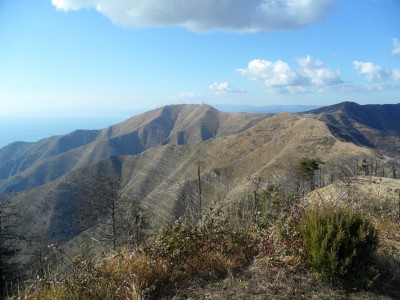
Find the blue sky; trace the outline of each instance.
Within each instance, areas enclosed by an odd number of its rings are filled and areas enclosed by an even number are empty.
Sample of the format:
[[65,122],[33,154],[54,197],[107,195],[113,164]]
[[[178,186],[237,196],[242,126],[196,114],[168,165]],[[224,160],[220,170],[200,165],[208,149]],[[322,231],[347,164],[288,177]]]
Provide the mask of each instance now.
[[279,104],[327,105],[344,101],[353,101],[362,104],[400,103],[400,1],[392,0],[170,0],[0,0],[0,115],[18,115],[119,114],[174,103],[187,103],[273,105]]

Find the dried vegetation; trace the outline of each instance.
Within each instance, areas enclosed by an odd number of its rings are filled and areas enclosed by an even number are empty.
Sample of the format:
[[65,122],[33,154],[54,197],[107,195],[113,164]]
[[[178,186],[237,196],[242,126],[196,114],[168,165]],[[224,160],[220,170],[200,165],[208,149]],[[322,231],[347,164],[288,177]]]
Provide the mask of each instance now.
[[[15,298],[18,299],[253,299],[398,299],[400,295],[400,231],[398,215],[398,191],[392,187],[398,186],[398,180],[371,178],[358,178],[346,183],[340,182],[312,192],[305,198],[299,198],[296,194],[283,192],[271,186],[241,201],[209,210],[201,216],[187,216],[164,228],[152,238],[143,243],[139,250],[133,251],[127,247],[95,259],[84,248],[64,273],[59,272],[33,282]],[[350,263],[345,272],[334,272],[328,276],[313,266],[313,255],[299,224],[308,224],[304,215],[314,210],[314,215],[327,206],[331,212],[349,212],[364,221],[371,225],[378,234],[379,244],[371,243],[357,232],[348,232],[371,246],[370,257],[363,256],[363,266],[367,266],[368,274],[361,278],[355,270],[361,265]],[[343,257],[346,263],[348,257],[360,259],[358,249]],[[332,260],[334,270],[340,264]],[[331,255],[336,255],[331,248]]]

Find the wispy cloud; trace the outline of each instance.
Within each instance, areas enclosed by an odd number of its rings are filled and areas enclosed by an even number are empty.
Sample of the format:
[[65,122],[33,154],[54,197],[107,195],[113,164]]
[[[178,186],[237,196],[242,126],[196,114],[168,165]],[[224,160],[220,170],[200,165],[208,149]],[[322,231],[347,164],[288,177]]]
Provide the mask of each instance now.
[[233,94],[247,93],[248,91],[242,89],[236,88],[232,86],[227,82],[222,82],[220,83],[216,82],[211,83],[208,88],[217,93],[235,93]]
[[235,69],[238,73],[248,78],[249,80],[261,82],[270,92],[288,92],[293,93],[317,91],[322,91],[329,87],[342,85],[345,82],[341,79],[338,71],[335,72],[325,67],[322,62],[318,60],[314,60],[309,56],[298,60],[298,68],[292,68],[288,63],[281,60],[271,61],[256,59],[249,62],[247,68],[241,68]]
[[393,57],[394,56],[400,55],[400,40],[399,40],[395,38],[393,39],[392,40],[393,48],[391,53]]
[[85,8],[93,8],[109,18],[115,23],[129,27],[164,26],[183,26],[194,31],[224,30],[229,31],[248,32],[265,30],[296,29],[321,20],[330,12],[336,0],[320,0],[316,1],[304,0],[203,0],[192,1],[170,0],[86,0],[52,0],[53,5],[58,9],[67,11]]
[[177,95],[170,97],[171,99],[176,100],[184,101],[187,100],[197,100],[204,99],[204,97],[202,94],[193,92],[182,92]]

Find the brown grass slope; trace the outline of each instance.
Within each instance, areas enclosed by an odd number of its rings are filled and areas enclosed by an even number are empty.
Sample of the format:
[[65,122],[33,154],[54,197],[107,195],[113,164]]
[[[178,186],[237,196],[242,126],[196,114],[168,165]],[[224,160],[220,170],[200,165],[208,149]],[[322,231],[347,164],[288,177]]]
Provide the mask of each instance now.
[[[36,165],[18,174],[20,181],[27,180],[20,192],[8,194],[8,198],[17,206],[20,213],[22,231],[38,237],[30,247],[27,254],[53,242],[67,242],[67,249],[77,249],[76,244],[88,241],[86,231],[96,231],[95,227],[82,227],[77,221],[75,208],[80,202],[80,173],[84,170],[88,174],[119,174],[123,179],[122,193],[149,208],[154,215],[156,223],[162,224],[182,215],[191,207],[198,208],[199,200],[197,171],[199,164],[201,169],[202,203],[204,211],[216,203],[229,205],[233,200],[246,199],[254,190],[254,178],[263,178],[261,189],[271,184],[287,187],[295,182],[295,167],[301,159],[307,157],[324,160],[322,180],[326,183],[338,178],[330,178],[337,165],[351,167],[365,159],[372,161],[376,156],[374,149],[360,146],[346,141],[332,133],[332,127],[314,115],[301,115],[283,114],[271,116],[244,114],[225,114],[203,105],[165,107],[136,117],[102,130],[93,142],[38,161]],[[268,279],[248,285],[256,293],[266,281],[282,274],[291,274],[292,267],[288,269],[264,272],[250,269],[244,276],[261,276]],[[312,275],[308,273],[302,276],[301,269],[298,277],[289,278],[287,287],[303,277],[307,280],[305,288],[318,287]],[[209,294],[205,295],[199,290],[191,291],[204,297],[224,295],[224,291],[211,285]],[[388,204],[388,211],[396,211],[396,207],[384,202],[368,201],[362,204],[377,203],[371,209],[375,211]],[[274,295],[281,287],[277,283],[270,297],[281,298],[286,293],[298,293],[293,290]],[[349,189],[347,180],[343,185],[347,194],[343,199],[356,193],[360,193],[360,189]],[[318,199],[325,198],[324,190],[312,194]],[[239,285],[236,295],[246,295],[246,291]],[[374,178],[369,180],[374,184],[386,179]],[[255,294],[254,300],[269,294],[268,290],[265,294]],[[393,192],[399,181],[394,181],[390,188]],[[328,290],[325,296],[332,295],[327,286]],[[11,187],[2,182],[2,187]],[[360,194],[362,199],[370,199]],[[386,226],[383,222],[378,226]]]
[[[355,177],[339,181],[308,194],[297,202],[292,212],[280,219],[265,231],[249,231],[259,238],[246,240],[244,248],[230,248],[230,252],[223,252],[231,238],[225,239],[224,228],[233,231],[233,227],[225,227],[217,215],[212,219],[195,228],[201,229],[202,235],[198,236],[193,234],[182,235],[182,228],[195,232],[191,226],[177,227],[171,244],[174,249],[190,249],[182,254],[178,251],[169,253],[166,257],[152,256],[156,252],[130,252],[125,249],[101,257],[94,268],[86,261],[82,252],[74,268],[64,277],[59,275],[31,284],[22,299],[160,299],[400,299],[400,229],[397,217],[392,214],[393,207],[397,207],[399,196],[395,189],[399,187],[400,180],[375,177]],[[301,211],[308,206],[322,206],[328,203],[338,206],[344,206],[364,216],[378,228],[379,246],[369,261],[374,279],[367,284],[355,273],[342,279],[324,280],[313,272],[308,261],[309,257],[295,225]],[[147,246],[153,249],[164,249],[165,245],[154,242]],[[191,242],[177,247],[174,241],[180,244],[188,237]],[[217,241],[219,247],[209,247]],[[243,225],[239,221],[236,225],[241,229]],[[188,247],[192,242],[195,248]],[[216,226],[207,227],[215,222]]]
[[[235,199],[246,197],[253,191],[252,178],[260,176],[265,179],[264,184],[284,185],[293,181],[293,168],[302,157],[318,157],[330,165],[375,156],[372,150],[341,141],[332,135],[325,123],[315,119],[288,114],[282,114],[267,118],[246,130],[234,135],[217,137],[206,141],[184,145],[167,145],[151,148],[137,155],[111,156],[90,166],[88,170],[94,174],[101,172],[105,174],[118,173],[124,178],[123,193],[150,208],[159,224],[184,214],[189,205],[198,205],[197,168],[200,162],[203,194],[203,209],[218,202],[228,202]],[[74,216],[73,207],[79,199],[79,182],[74,181],[73,173],[81,171],[77,169],[51,182],[34,189],[12,195],[24,213],[25,227],[35,228],[49,239],[71,239],[83,229],[68,225]]]
[[134,155],[156,146],[168,144],[177,144],[181,145],[206,140],[218,136],[233,134],[252,126],[268,116],[251,114],[228,114],[222,113],[206,105],[175,105],[161,108],[131,118],[121,123],[111,126],[100,131],[77,131],[65,136],[48,138],[32,144],[16,143],[0,149],[0,193],[15,192],[39,186],[56,179],[73,169],[90,165],[110,156]]

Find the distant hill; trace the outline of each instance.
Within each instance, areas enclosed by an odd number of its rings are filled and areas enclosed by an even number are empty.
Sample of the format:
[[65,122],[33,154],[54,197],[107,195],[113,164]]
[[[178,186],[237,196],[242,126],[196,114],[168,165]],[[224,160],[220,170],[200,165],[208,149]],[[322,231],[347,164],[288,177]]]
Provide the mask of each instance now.
[[235,105],[213,104],[213,107],[221,111],[228,112],[236,112],[259,113],[268,113],[273,114],[286,112],[293,113],[304,112],[315,109],[320,108],[320,106],[300,105],[271,105],[263,106],[241,105]]
[[400,152],[400,104],[372,105],[361,105],[351,102],[345,102],[309,111],[309,113],[316,115],[319,120],[326,122],[334,135],[342,139],[356,144],[378,149],[380,151],[385,154],[399,156]]
[[13,143],[0,149],[0,192],[11,191],[15,192],[38,186],[58,178],[73,169],[90,165],[110,156],[134,155],[156,146],[171,144],[180,145],[203,141],[215,137],[238,133],[267,117],[263,115],[233,114],[222,113],[207,105],[177,105],[168,106],[138,115],[118,124],[99,130],[78,130],[66,135],[50,137],[35,143],[25,143],[21,142]]
[[295,167],[301,159],[307,157],[318,158],[324,161],[318,178],[320,186],[344,177],[342,165],[353,172],[359,172],[361,160],[375,161],[378,156],[384,165],[386,159],[375,152],[385,150],[388,155],[399,156],[385,141],[389,136],[395,148],[398,140],[397,120],[388,114],[395,109],[378,106],[373,109],[351,103],[344,103],[311,111],[306,114],[281,114],[225,113],[207,105],[171,105],[147,112],[101,130],[78,130],[66,135],[52,137],[33,143],[14,143],[0,149],[0,193],[18,208],[21,215],[21,226],[47,241],[72,241],[80,238],[83,231],[92,229],[75,225],[76,209],[79,205],[82,174],[93,176],[100,174],[117,175],[125,180],[119,192],[149,208],[158,223],[169,221],[184,214],[188,206],[199,200],[198,179],[199,164],[202,187],[202,199],[204,207],[248,197],[253,192],[255,178],[263,178],[263,186],[276,185],[285,188],[296,188]]

